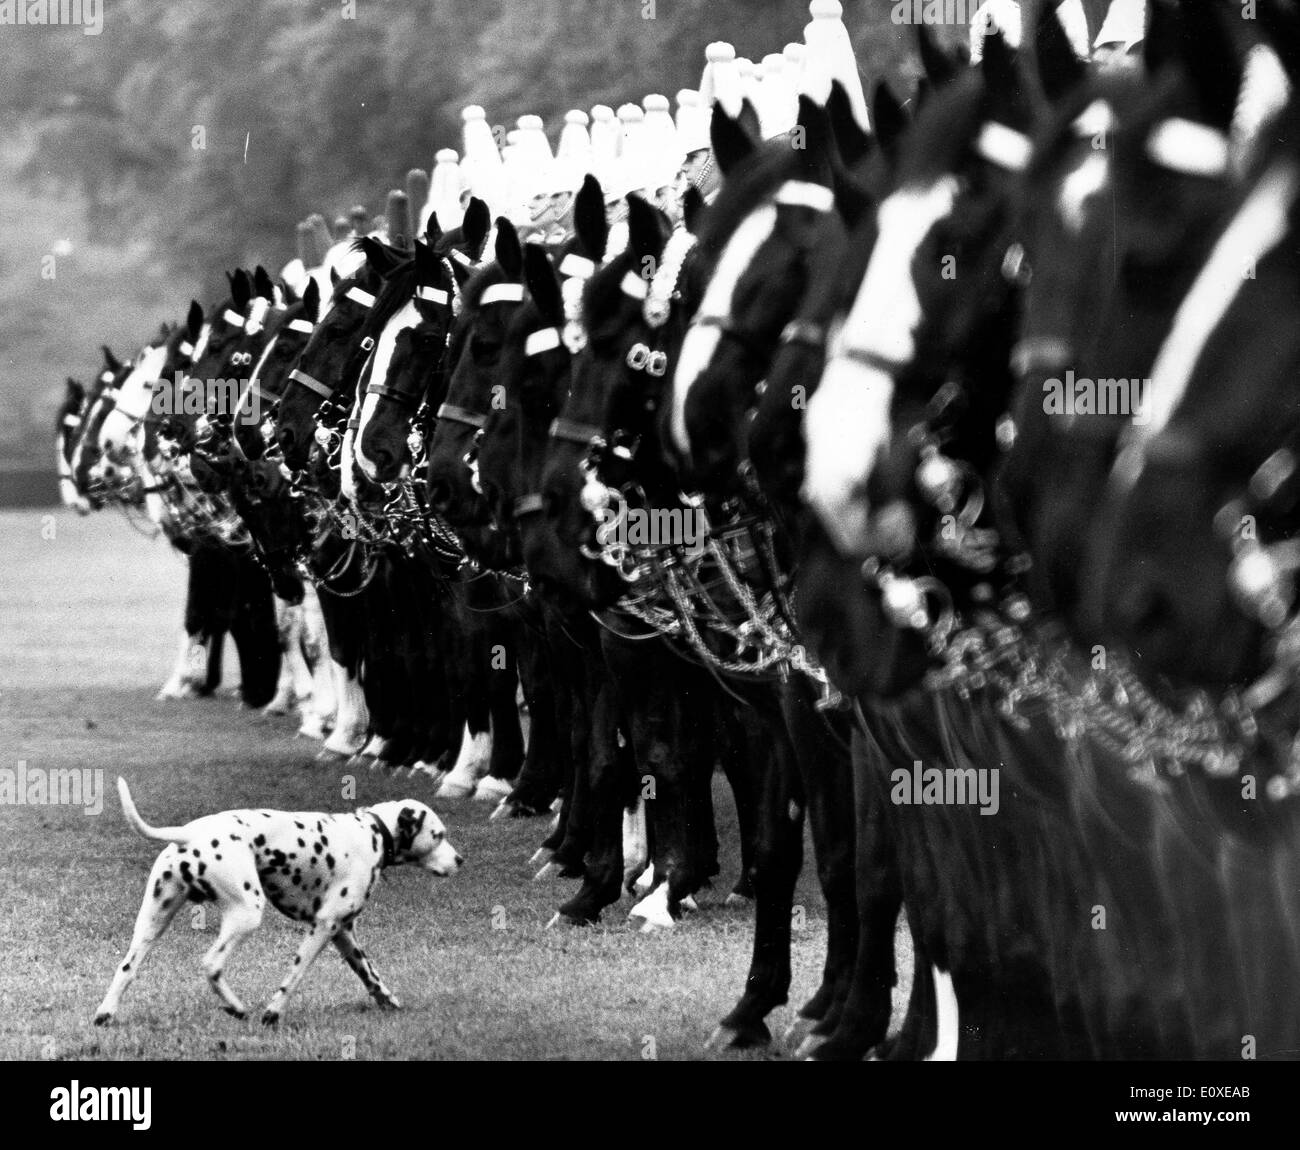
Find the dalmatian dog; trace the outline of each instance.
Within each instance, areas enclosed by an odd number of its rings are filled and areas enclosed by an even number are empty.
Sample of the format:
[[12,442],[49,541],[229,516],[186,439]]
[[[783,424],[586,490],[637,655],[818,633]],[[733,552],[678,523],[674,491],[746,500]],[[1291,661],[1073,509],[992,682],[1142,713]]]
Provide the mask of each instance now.
[[167,842],[153,866],[128,951],[93,1019],[102,1026],[116,1015],[123,993],[135,978],[145,958],[184,902],[217,902],[221,911],[221,932],[202,960],[206,977],[229,1013],[243,1020],[248,1012],[225,980],[224,966],[241,941],[259,927],[267,900],[287,916],[310,925],[291,968],[263,1012],[262,1023],[270,1025],[279,1021],[287,1000],[327,943],[331,941],[380,1006],[400,1007],[353,936],[352,924],[368,901],[380,871],[391,865],[413,864],[442,877],[455,874],[464,861],[449,842],[440,818],[425,804],[412,800],[388,801],[348,814],[291,813],[273,810],[233,810],[198,818],[181,827],[151,827],[140,817],[125,781],[119,777],[116,783],[126,819],[142,837]]

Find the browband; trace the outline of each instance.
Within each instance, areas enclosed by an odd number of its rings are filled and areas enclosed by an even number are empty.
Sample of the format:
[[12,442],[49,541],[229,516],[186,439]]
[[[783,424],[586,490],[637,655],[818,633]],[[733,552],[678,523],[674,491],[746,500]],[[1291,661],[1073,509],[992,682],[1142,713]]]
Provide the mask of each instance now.
[[822,213],[830,212],[834,206],[834,195],[830,188],[806,181],[788,180],[779,188],[774,198],[774,202],[779,205],[796,206],[804,207]]
[[521,518],[527,515],[541,512],[544,507],[543,496],[539,493],[530,493],[516,499],[513,508],[513,514],[515,518]]
[[223,313],[222,317],[225,322],[231,326],[239,328],[243,328],[245,324],[244,317],[230,309],[226,309]]
[[596,265],[594,261],[571,252],[564,257],[558,268],[559,274],[571,278],[588,279],[596,272]]
[[1212,177],[1223,175],[1229,168],[1230,146],[1226,135],[1206,125],[1176,117],[1165,120],[1153,130],[1147,141],[1146,148],[1149,158],[1165,168],[1186,175]]
[[996,121],[990,121],[984,125],[975,143],[975,150],[982,158],[1008,171],[1021,172],[1027,167],[1033,149],[1027,136]]
[[334,389],[322,383],[313,377],[297,369],[292,369],[289,374],[289,379],[298,383],[326,399],[332,396]]
[[620,288],[623,293],[631,298],[638,300],[646,300],[649,289],[646,280],[632,271],[628,271],[621,281]]
[[510,302],[517,303],[522,302],[524,289],[522,284],[508,283],[489,285],[482,293],[479,300],[480,307],[499,302]]
[[311,334],[314,330],[314,325],[309,321],[300,318],[296,318],[288,322],[286,326],[288,330],[294,331],[306,334]]
[[416,297],[420,300],[446,306],[450,298],[448,292],[442,289],[422,285],[417,288]]
[[353,285],[345,294],[345,298],[349,299],[359,304],[364,307],[369,308],[373,306],[375,302],[375,296]]
[[486,415],[478,413],[466,408],[444,403],[437,409],[436,418],[440,420],[444,419],[464,424],[479,429],[484,427],[487,419]]
[[183,355],[190,356],[193,354],[194,348],[193,344],[188,341],[184,341],[178,345],[178,351]]
[[524,350],[526,356],[530,357],[552,349],[558,348],[562,342],[558,329],[551,327],[542,329],[532,333],[526,338]]
[[559,417],[553,421],[548,432],[550,438],[562,440],[588,447],[593,442],[603,438],[603,430],[595,426]]

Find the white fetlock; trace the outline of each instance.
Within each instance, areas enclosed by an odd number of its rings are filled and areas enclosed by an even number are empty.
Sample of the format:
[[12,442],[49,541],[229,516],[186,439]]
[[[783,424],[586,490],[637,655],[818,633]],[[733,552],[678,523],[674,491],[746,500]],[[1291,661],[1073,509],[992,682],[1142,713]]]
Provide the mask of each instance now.
[[637,879],[633,887],[634,892],[638,897],[643,898],[651,891],[655,883],[655,870],[654,863],[649,863]]
[[488,773],[491,749],[491,732],[481,732],[472,736],[466,727],[456,763],[438,791],[438,797],[446,799],[456,799],[468,797],[474,793],[480,780]]
[[629,919],[641,919],[641,931],[648,932],[673,928],[676,924],[669,910],[668,893],[668,884],[665,880],[633,907],[629,914]]
[[473,795],[475,801],[501,803],[513,790],[513,786],[509,781],[493,777],[489,775],[479,781]]

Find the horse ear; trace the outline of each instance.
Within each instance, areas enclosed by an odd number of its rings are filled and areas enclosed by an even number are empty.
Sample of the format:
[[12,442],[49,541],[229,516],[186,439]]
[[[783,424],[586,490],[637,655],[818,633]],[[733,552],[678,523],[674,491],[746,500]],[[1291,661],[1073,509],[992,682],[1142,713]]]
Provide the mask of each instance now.
[[538,244],[527,244],[524,251],[524,279],[535,304],[546,319],[554,324],[558,324],[565,318],[561,289],[550,258],[543,246]]
[[696,186],[692,184],[687,187],[682,197],[683,226],[690,234],[698,234],[698,226],[706,206],[702,194]]
[[1143,44],[1143,59],[1146,72],[1150,76],[1154,76],[1167,66],[1181,58],[1184,28],[1180,10],[1169,0],[1148,0],[1145,33]]
[[187,337],[191,343],[197,340],[202,327],[204,315],[202,307],[197,301],[192,299],[187,315],[186,322]]
[[575,199],[574,212],[575,232],[582,247],[588,257],[598,263],[603,262],[608,236],[608,224],[604,204],[604,194],[599,182],[594,175],[587,174]]
[[382,277],[386,279],[397,265],[405,261],[405,253],[393,249],[371,236],[367,236],[358,241],[359,245],[366,257],[367,264]]
[[629,248],[636,260],[635,270],[644,269],[654,264],[662,254],[666,238],[667,220],[660,211],[636,194],[631,194],[627,197],[628,209]]
[[436,211],[431,211],[427,221],[423,241],[430,249],[434,249],[443,236],[443,232],[437,218]]
[[892,160],[896,157],[898,146],[909,124],[909,119],[903,107],[894,96],[887,83],[881,81],[873,92],[872,117],[881,150]]
[[463,247],[467,254],[474,260],[481,258],[483,246],[491,227],[491,214],[486,202],[477,197],[472,197],[465,211],[462,225]]
[[713,153],[720,171],[725,176],[756,150],[755,138],[749,135],[739,117],[732,119],[720,102],[713,105],[710,134]]
[[254,295],[274,301],[275,296],[275,290],[273,282],[265,267],[260,264],[256,266],[253,281]]
[[233,301],[235,310],[242,312],[248,305],[252,297],[252,286],[245,270],[241,268],[235,273],[231,283]]
[[[843,165],[848,168],[853,168],[872,151],[872,137],[862,129],[853,113],[851,101],[846,90],[838,80],[833,80],[825,109]],[[878,134],[880,130],[876,113],[872,118]]]
[[1226,32],[1215,6],[1182,0],[1182,17],[1184,26],[1183,53],[1187,70],[1198,99],[1202,113],[1210,124],[1226,129],[1232,124],[1240,95],[1243,76],[1242,59],[1232,39]]
[[957,74],[957,64],[937,45],[925,21],[916,22],[919,53],[924,71],[931,87],[941,87],[951,81]]
[[441,265],[433,247],[422,241],[416,241],[414,255],[416,271],[417,283],[422,285],[429,286],[438,279],[438,275]]
[[314,276],[309,276],[306,288],[303,292],[301,299],[305,316],[314,323],[319,318],[320,296],[319,286]]
[[329,273],[332,286],[336,286],[342,278],[336,268],[330,266]]
[[809,178],[828,177],[830,173],[828,167],[831,146],[833,142],[830,119],[827,110],[805,95],[799,95],[798,102],[797,127],[803,129],[804,147],[797,154],[805,176]]
[[521,276],[523,264],[522,246],[514,226],[506,217],[497,217],[497,233],[495,245],[495,257],[505,273],[512,280],[518,280]]
[[983,58],[979,66],[985,80],[985,91],[984,100],[986,111],[996,118],[1010,120],[1013,124],[1018,118],[1017,113],[1023,106],[1022,84],[1015,51],[1010,47],[1000,30],[994,29],[983,40]]
[[122,362],[115,355],[109,347],[105,344],[100,346],[104,357],[106,369],[115,374],[122,369]]
[[755,105],[746,97],[742,102],[741,110],[737,118],[739,123],[744,129],[746,133],[755,144],[762,141],[761,123]]
[[1052,5],[1044,5],[1040,10],[1035,33],[1036,68],[1040,84],[1049,101],[1055,104],[1084,81],[1087,73],[1084,63],[1078,58]]

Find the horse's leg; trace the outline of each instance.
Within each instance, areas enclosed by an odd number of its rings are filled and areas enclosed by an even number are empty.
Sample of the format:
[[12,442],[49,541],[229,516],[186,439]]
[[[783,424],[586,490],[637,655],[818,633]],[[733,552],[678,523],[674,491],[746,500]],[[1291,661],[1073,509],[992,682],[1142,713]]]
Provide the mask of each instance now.
[[586,852],[582,885],[577,893],[560,907],[558,913],[566,922],[581,925],[598,921],[602,909],[618,901],[621,893],[623,870],[623,811],[627,803],[629,791],[635,781],[631,759],[618,745],[617,724],[618,707],[612,690],[608,688],[599,692],[592,717],[592,734],[588,757],[589,783],[588,787],[591,815],[590,849]]
[[308,583],[305,587],[302,608],[302,651],[310,670],[311,680],[308,706],[303,707],[298,735],[324,740],[328,728],[333,725],[337,706],[327,630],[319,596],[314,586]]
[[[526,625],[519,627],[519,679],[528,709],[529,727],[525,758],[511,793],[502,808],[502,813],[525,815],[539,813],[547,809],[558,793],[562,781],[555,712],[557,686],[546,636]],[[541,624],[541,612],[537,611],[536,623]]]
[[237,597],[230,632],[239,655],[241,677],[240,694],[245,705],[254,708],[265,706],[274,694],[280,670],[281,654],[274,614],[273,597],[269,577],[251,554],[243,554],[237,558]]
[[474,794],[477,800],[499,802],[510,793],[524,757],[524,745],[518,705],[519,672],[518,653],[519,632],[522,628],[514,621],[496,615],[489,629],[490,655],[487,683],[492,741],[487,773],[480,780]]
[[321,759],[350,757],[364,747],[369,727],[369,716],[360,680],[362,653],[361,633],[365,623],[365,616],[355,598],[339,598],[326,590],[319,596],[329,644],[330,665],[337,708],[335,724],[321,751]]
[[790,956],[794,889],[802,865],[805,798],[788,729],[780,722],[766,726],[769,737],[765,750],[751,760],[760,801],[751,878],[756,901],[753,952],[743,995],[710,1037],[709,1047],[746,1047],[768,1043],[772,1037],[764,1020],[771,1010],[787,1002],[791,976]]
[[[886,1039],[892,1008],[892,989],[896,982],[895,939],[902,898],[902,883],[895,843],[891,831],[887,798],[873,769],[875,749],[859,731],[852,732],[849,787],[852,801],[843,804],[854,816],[850,895],[856,899],[857,937],[853,940],[852,961],[845,997],[833,1025],[813,1030],[829,1035],[825,1041],[804,1051],[815,1060],[859,1060]],[[913,998],[922,991],[913,982]]]

